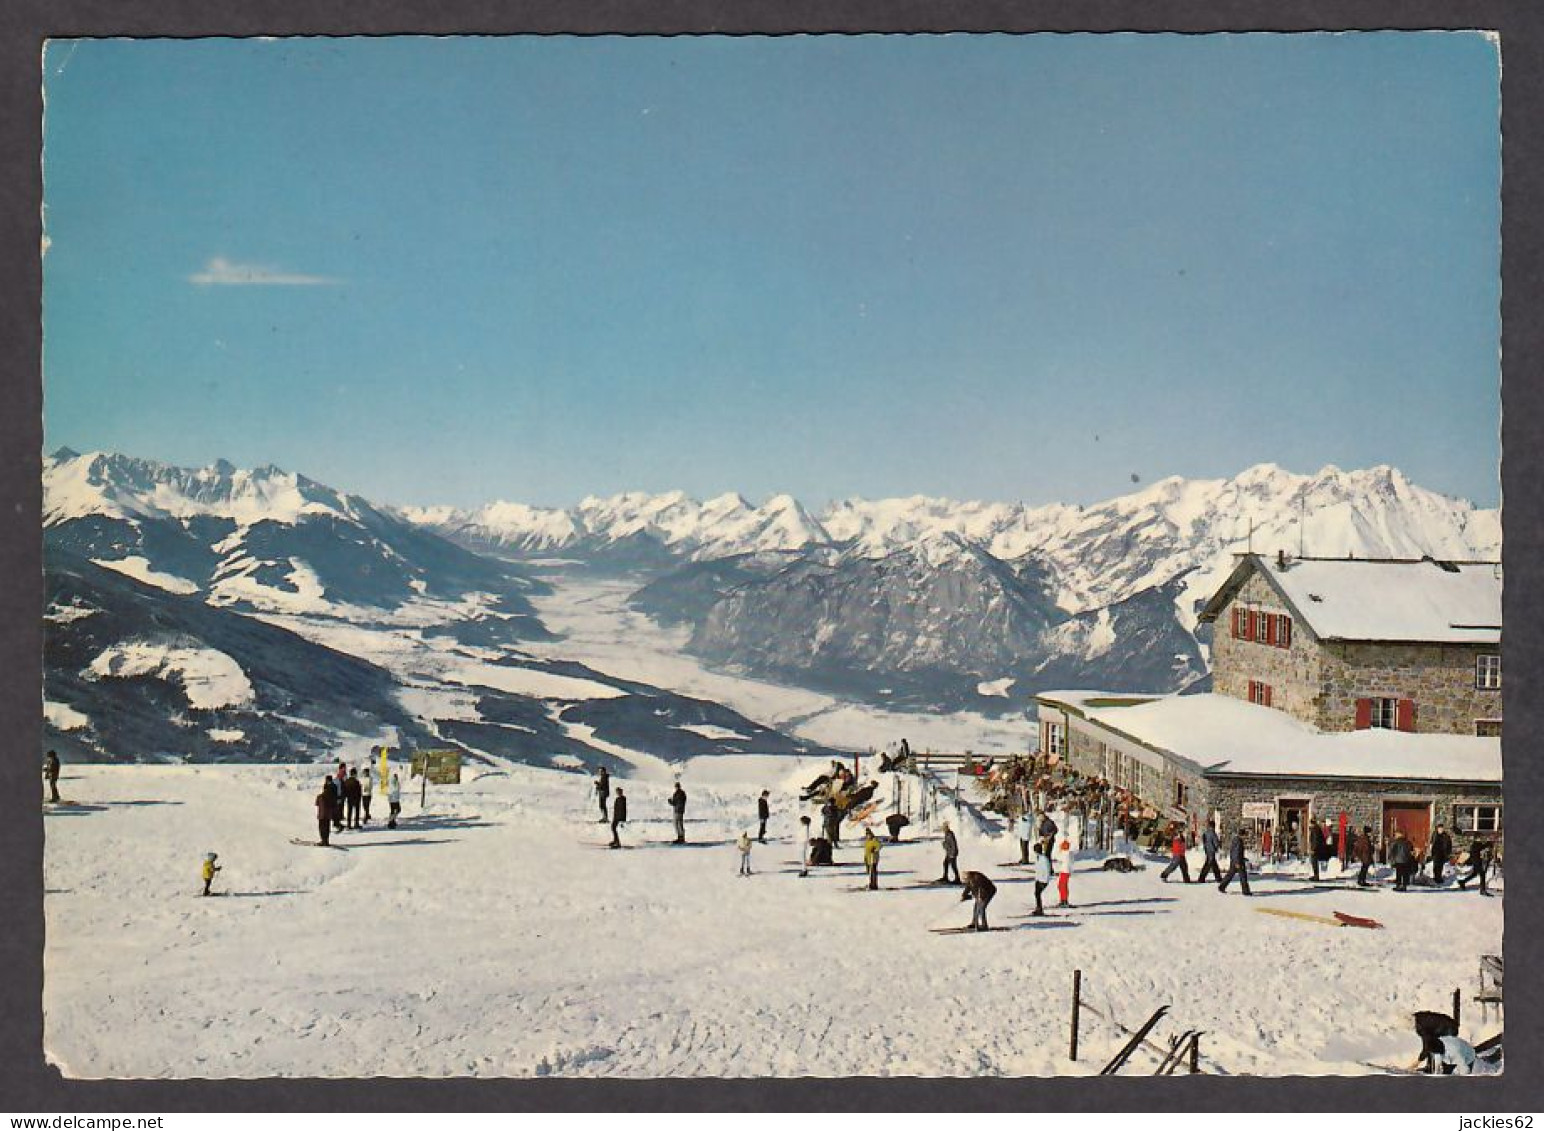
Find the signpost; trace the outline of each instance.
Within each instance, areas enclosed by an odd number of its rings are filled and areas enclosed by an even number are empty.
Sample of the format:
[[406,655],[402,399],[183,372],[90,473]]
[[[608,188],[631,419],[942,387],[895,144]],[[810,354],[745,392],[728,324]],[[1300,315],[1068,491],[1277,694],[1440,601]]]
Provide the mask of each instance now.
[[436,785],[459,784],[461,779],[461,752],[456,750],[425,750],[412,753],[411,760],[411,775],[421,776],[421,808],[427,805],[427,786],[431,781]]
[[1246,819],[1259,819],[1270,820],[1274,819],[1276,810],[1275,804],[1271,802],[1244,802],[1242,816]]

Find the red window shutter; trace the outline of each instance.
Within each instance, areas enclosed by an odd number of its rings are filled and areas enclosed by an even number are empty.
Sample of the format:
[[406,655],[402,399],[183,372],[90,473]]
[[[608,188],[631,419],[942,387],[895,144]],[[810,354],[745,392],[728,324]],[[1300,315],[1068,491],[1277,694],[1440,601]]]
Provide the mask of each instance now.
[[1245,638],[1250,641],[1256,640],[1257,615],[1255,611],[1251,610],[1247,610],[1245,614]]
[[1269,685],[1262,685],[1262,690],[1263,696],[1262,701],[1264,705],[1268,707],[1272,706],[1272,694],[1273,688]]
[[1396,713],[1396,726],[1399,731],[1413,732],[1415,728],[1415,704],[1413,700],[1407,699],[1402,699],[1397,702]]
[[1235,638],[1241,638],[1241,609],[1235,604],[1231,610],[1231,635]]
[[1283,648],[1290,648],[1291,638],[1292,621],[1290,616],[1281,615],[1278,634],[1278,645]]
[[1264,642],[1270,645],[1274,645],[1276,641],[1276,623],[1278,618],[1273,614],[1264,614]]
[[1360,698],[1356,700],[1355,713],[1355,730],[1370,729],[1372,705],[1371,698]]

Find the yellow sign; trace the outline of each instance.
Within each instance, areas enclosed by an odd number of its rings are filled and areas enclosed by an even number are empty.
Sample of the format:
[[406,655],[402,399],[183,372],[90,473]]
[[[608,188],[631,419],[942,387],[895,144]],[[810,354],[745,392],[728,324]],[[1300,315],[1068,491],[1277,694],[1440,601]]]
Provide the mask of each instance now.
[[429,750],[414,752],[412,756],[412,775],[416,777],[426,773],[428,781],[434,784],[459,784],[461,779],[461,752],[456,750]]

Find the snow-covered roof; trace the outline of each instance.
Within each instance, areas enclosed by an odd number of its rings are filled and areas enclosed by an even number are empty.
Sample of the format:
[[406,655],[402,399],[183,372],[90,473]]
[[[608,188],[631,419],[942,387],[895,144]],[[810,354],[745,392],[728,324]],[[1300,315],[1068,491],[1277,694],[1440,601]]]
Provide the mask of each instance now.
[[1097,692],[1046,692],[1037,697],[1046,705],[1071,707],[1084,717],[1148,746],[1193,761],[1209,774],[1245,774],[1501,782],[1502,774],[1500,739],[1464,735],[1411,733],[1378,728],[1347,732],[1320,732],[1282,711],[1221,694],[1174,695],[1157,697],[1121,696]]
[[1200,616],[1201,621],[1214,620],[1254,569],[1264,575],[1301,620],[1320,640],[1490,644],[1501,640],[1501,570],[1498,563],[1450,563],[1431,560],[1287,559],[1285,563],[1255,555],[1243,557],[1227,583],[1215,594]]

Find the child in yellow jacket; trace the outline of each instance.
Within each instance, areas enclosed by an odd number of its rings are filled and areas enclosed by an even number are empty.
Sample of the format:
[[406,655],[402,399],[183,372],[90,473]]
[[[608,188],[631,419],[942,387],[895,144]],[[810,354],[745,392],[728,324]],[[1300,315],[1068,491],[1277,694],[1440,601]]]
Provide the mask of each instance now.
[[218,858],[217,853],[211,852],[206,854],[202,867],[202,874],[204,885],[202,895],[207,896],[211,895],[210,886],[216,872],[222,869],[215,862]]

